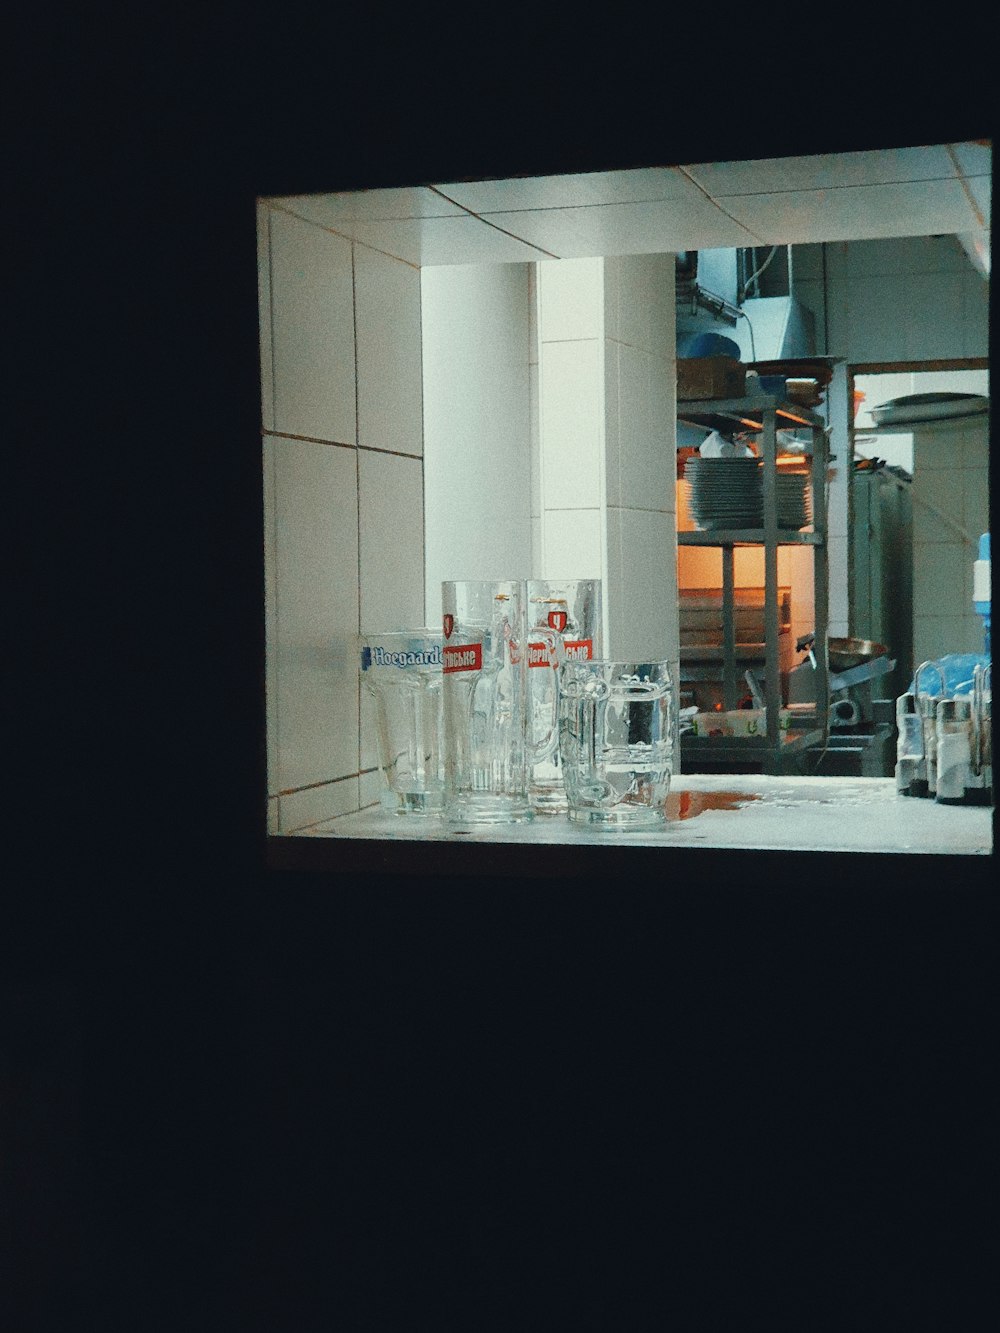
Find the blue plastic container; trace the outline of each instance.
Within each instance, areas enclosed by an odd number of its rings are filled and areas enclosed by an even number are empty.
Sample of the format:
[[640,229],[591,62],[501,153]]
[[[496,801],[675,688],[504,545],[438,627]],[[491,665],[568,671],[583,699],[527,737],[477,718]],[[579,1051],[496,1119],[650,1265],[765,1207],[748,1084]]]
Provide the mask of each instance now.
[[727,356],[737,360],[741,359],[741,350],[738,344],[733,340],[716,333],[707,332],[695,336],[682,355],[689,358],[701,358],[717,356]]

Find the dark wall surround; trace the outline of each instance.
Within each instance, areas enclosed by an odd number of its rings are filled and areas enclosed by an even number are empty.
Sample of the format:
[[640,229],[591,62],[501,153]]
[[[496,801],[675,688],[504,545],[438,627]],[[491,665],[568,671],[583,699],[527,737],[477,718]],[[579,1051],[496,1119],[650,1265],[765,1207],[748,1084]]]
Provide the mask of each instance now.
[[[280,46],[285,23],[267,23],[268,59],[241,63],[239,24],[206,60],[201,28],[172,43],[151,31],[140,63],[103,47],[95,67],[72,41],[43,36],[44,75],[25,97],[17,259],[34,311],[22,347],[39,376],[12,455],[38,468],[10,545],[25,581],[30,670],[17,688],[7,879],[0,901],[0,1262],[11,1274],[2,1322],[12,1329],[263,1330],[524,1326],[528,1278],[545,1273],[556,1295],[550,1326],[640,1327],[639,1293],[651,1281],[681,1328],[915,1327],[933,1309],[937,1328],[977,1328],[987,1272],[985,1204],[995,1205],[995,900],[992,858],[651,857],[633,882],[608,858],[584,852],[552,883],[486,858],[457,878],[343,864],[336,870],[267,866],[265,823],[260,427],[254,199],[262,195],[963,140],[982,134],[985,81],[943,71],[931,90],[909,70],[866,77],[851,108],[824,42],[835,22],[824,14],[806,24],[799,99],[771,99],[780,72],[743,56],[721,120],[676,106],[683,58],[662,45],[657,85],[642,97],[628,68],[601,86],[565,75],[574,114],[522,59],[506,66],[502,96],[477,96],[435,62],[398,81],[351,49],[294,35],[315,80]],[[814,55],[828,84],[813,106]]]

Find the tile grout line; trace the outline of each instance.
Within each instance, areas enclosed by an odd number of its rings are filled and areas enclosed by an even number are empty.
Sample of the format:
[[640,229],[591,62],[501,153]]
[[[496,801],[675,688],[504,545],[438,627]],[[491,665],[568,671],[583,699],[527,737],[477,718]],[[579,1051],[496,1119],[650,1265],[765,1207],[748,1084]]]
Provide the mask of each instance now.
[[428,625],[427,586],[427,548],[426,513],[426,471],[424,461],[424,452],[426,447],[425,428],[423,355],[423,321],[422,302],[423,292],[421,276],[418,272],[418,306],[419,310],[418,329],[418,345],[420,361],[420,435],[421,451],[419,456],[420,464],[421,526],[421,586],[422,624]]
[[276,339],[274,304],[274,249],[271,216],[271,211],[268,206],[267,213],[268,286],[268,295],[270,338],[269,352],[271,383],[271,420],[276,426],[277,414],[276,408],[277,388],[277,378],[275,357]]
[[965,194],[967,201],[980,228],[986,228],[987,224],[969,186],[968,182],[959,162],[953,146],[949,143],[946,148],[954,166],[959,181]]
[[[331,226],[316,222],[280,205],[270,205],[287,215],[327,233],[348,240],[350,243],[401,262],[418,271],[424,266],[358,239],[348,233]],[[561,257],[535,243],[508,231],[496,223],[490,221],[487,216],[477,214],[459,204],[466,218],[474,220],[550,259],[557,259]],[[366,225],[378,225],[385,222],[394,222],[431,221],[436,219],[408,218],[379,219]],[[445,214],[440,220],[451,220]],[[442,194],[441,198],[448,198]]]
[[409,453],[401,450],[394,450],[379,446],[354,445],[338,441],[329,440],[273,430],[263,430],[262,434],[277,438],[317,444],[325,447],[339,448],[361,452],[379,453],[416,461],[422,461],[422,455]]
[[[356,239],[352,236],[331,226],[316,222],[278,204],[268,204],[270,208],[304,223],[326,233],[348,241],[352,246],[357,246],[405,264],[409,267],[419,271],[421,266],[392,253]],[[383,219],[379,221],[411,221],[420,219]]]
[[[606,309],[608,294],[609,273],[606,257],[600,257],[599,265],[597,312],[597,351],[601,371],[597,377],[598,475],[598,537],[602,587],[601,606],[601,644],[608,643],[608,599],[603,593],[609,582],[608,533],[608,435],[607,402],[608,348]],[[616,420],[614,426],[616,486],[619,495],[621,490],[621,432],[620,428],[621,400],[620,354],[616,346],[614,350],[615,402]],[[615,312],[615,327],[620,329],[621,271],[612,265],[611,279],[615,284],[614,298],[618,306]]]
[[[465,215],[482,223],[551,259],[557,259],[559,256],[537,244],[506,230],[498,224],[490,221],[488,215],[478,213],[457,201],[453,199],[437,186],[429,186],[431,190],[441,198],[461,209]],[[499,214],[503,210],[495,210]]]
[[356,780],[378,771],[377,767],[367,768],[359,767],[357,771],[335,777],[328,778],[294,787],[282,790],[275,795],[279,796],[290,796],[317,790],[343,782]]
[[[278,509],[278,471],[276,454],[272,449],[269,461],[272,500],[271,543],[273,571],[273,616],[275,643],[271,646],[274,657],[274,668],[271,674],[275,687],[273,700],[275,749],[273,769],[276,779],[280,773],[281,726],[280,691],[277,686],[278,674],[277,652],[280,639],[279,582],[277,575]],[[270,362],[271,388],[270,414],[272,423],[277,422],[277,396],[274,248],[271,207],[266,204],[267,230],[268,313],[270,335],[269,358]],[[281,790],[276,795],[276,817],[279,830],[281,826]],[[265,705],[267,708],[266,693],[267,669],[265,661]],[[267,728],[265,716],[265,746]]]
[[[361,604],[361,514],[359,444],[360,440],[359,419],[360,404],[359,387],[359,374],[356,259],[355,244],[352,239],[351,246],[352,289],[352,325],[354,357],[355,441],[354,452],[355,472],[357,541],[356,558],[357,591],[356,644],[360,640],[362,619]],[[357,747],[358,775],[361,770],[362,735],[362,682],[355,652],[357,720]],[[357,801],[360,809],[360,782],[358,778]]]

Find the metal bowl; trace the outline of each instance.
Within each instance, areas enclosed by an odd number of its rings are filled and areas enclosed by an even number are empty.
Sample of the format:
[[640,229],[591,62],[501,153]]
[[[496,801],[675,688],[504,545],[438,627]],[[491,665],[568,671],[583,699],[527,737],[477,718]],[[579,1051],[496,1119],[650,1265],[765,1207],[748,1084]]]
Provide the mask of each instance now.
[[877,642],[856,638],[841,638],[829,637],[828,642],[828,658],[830,669],[836,672],[843,672],[874,660],[889,653],[887,646]]

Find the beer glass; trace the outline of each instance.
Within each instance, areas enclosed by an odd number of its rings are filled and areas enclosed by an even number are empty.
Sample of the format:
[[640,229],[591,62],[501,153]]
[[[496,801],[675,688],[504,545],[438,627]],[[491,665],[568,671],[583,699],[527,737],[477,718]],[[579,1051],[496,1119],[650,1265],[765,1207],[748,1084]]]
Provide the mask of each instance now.
[[[529,643],[536,628],[546,628],[560,635],[563,659],[588,661],[602,655],[601,580],[529,580],[527,584]],[[531,652],[528,678],[532,736],[543,735],[553,706],[558,706],[559,671],[550,668],[540,652]],[[552,755],[533,764],[529,784],[529,795],[532,807],[538,813],[561,813],[567,810],[567,801],[558,745]]]
[[556,694],[550,691],[548,723],[530,726],[527,684],[529,653],[550,672],[560,659],[560,637],[550,628],[538,628],[528,637],[525,581],[443,582],[443,678],[445,818],[452,825],[500,824],[531,819],[528,784],[532,764],[553,754],[558,742]]
[[439,814],[443,808],[444,781],[442,734],[442,635],[439,629],[423,628],[367,634],[360,637],[361,680],[375,702],[378,763],[384,786],[381,797],[383,808],[402,814]]
[[590,661],[566,661],[560,670],[559,743],[570,821],[619,829],[650,828],[664,825],[673,761],[672,717],[673,687],[668,662],[634,663],[595,659]]

